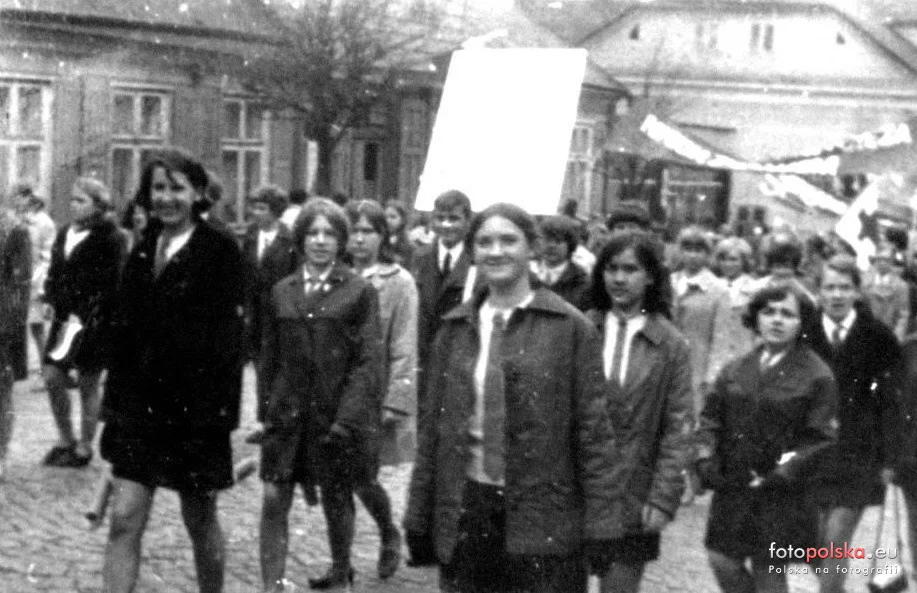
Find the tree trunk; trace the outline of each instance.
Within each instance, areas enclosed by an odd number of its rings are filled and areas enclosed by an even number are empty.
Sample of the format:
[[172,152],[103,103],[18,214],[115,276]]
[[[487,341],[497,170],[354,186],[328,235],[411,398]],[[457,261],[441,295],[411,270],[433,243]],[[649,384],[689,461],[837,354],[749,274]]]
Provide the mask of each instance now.
[[332,186],[332,166],[335,143],[332,139],[329,134],[317,134],[315,141],[318,147],[318,168],[316,176],[315,189],[317,195],[326,196],[330,197],[335,190]]

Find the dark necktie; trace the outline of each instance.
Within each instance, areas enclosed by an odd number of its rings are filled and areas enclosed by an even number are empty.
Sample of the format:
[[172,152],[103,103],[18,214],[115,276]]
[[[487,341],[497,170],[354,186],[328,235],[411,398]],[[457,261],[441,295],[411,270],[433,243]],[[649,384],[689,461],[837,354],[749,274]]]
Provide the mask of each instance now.
[[167,252],[169,241],[164,237],[160,237],[157,248],[154,260],[154,277],[158,278],[168,263]]
[[622,363],[626,340],[627,330],[627,321],[623,318],[619,318],[610,373],[610,377],[617,385],[624,385],[620,379]]
[[451,271],[452,260],[451,262],[451,252],[447,252],[444,259],[442,269],[442,274],[443,278],[447,278]]
[[502,359],[502,345],[506,323],[501,313],[495,313],[488,352],[483,394],[484,402],[483,435],[484,453],[483,464],[486,475],[496,482],[503,480],[505,469],[503,442],[505,411],[505,386]]
[[843,339],[843,326],[838,323],[833,330],[831,339],[833,347],[836,349],[840,347],[842,343]]

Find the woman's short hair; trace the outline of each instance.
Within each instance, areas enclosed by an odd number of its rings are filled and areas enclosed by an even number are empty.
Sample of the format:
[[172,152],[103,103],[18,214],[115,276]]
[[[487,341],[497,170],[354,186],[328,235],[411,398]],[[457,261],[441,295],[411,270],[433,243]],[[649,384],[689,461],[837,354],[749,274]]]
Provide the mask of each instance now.
[[357,224],[361,217],[365,217],[370,226],[381,236],[380,250],[378,257],[379,261],[386,263],[392,263],[394,259],[391,246],[389,239],[390,235],[384,209],[378,202],[371,200],[362,200],[358,201],[353,201],[348,204],[346,212],[352,228]]
[[488,219],[498,216],[507,219],[522,231],[530,247],[536,248],[540,237],[539,230],[535,218],[520,206],[508,203],[496,203],[486,208],[473,217],[466,240],[466,246],[473,253],[475,238],[483,225]]
[[800,332],[797,340],[801,339],[816,329],[819,322],[819,316],[815,305],[807,295],[792,281],[769,283],[754,294],[749,303],[742,317],[743,325],[758,334],[758,315],[769,303],[781,301],[792,295],[798,303],[800,316]]
[[[207,190],[209,178],[206,170],[201,162],[183,149],[175,147],[168,147],[155,152],[146,163],[141,174],[139,188],[135,198],[139,204],[148,210],[152,211],[152,179],[155,168],[162,167],[168,175],[175,172],[183,174],[196,192],[203,198]],[[194,206],[193,211],[197,218],[201,211],[199,206]]]
[[681,230],[678,234],[676,243],[681,249],[702,249],[709,255],[712,251],[712,242],[708,234],[701,228],[697,226],[690,226]]
[[279,218],[287,208],[288,204],[288,197],[286,192],[278,186],[274,185],[265,185],[258,188],[249,196],[247,201],[251,204],[258,203],[262,203],[266,205],[275,218]]
[[566,243],[568,250],[568,260],[572,255],[579,243],[579,237],[580,231],[579,226],[576,221],[566,216],[559,215],[545,217],[541,222],[540,227],[542,236],[547,239]]
[[337,235],[338,241],[338,257],[345,255],[349,234],[347,216],[343,208],[328,198],[320,197],[314,197],[306,202],[294,225],[293,238],[296,248],[300,253],[304,253],[304,242],[311,226],[320,215],[325,217]]
[[614,232],[599,254],[592,272],[591,301],[598,310],[607,311],[612,308],[612,301],[605,288],[604,273],[614,258],[628,249],[632,249],[637,260],[646,271],[652,281],[651,285],[647,287],[643,303],[643,310],[647,313],[657,313],[670,318],[670,310],[665,296],[670,293],[669,286],[670,280],[669,273],[664,264],[659,243],[653,236],[643,231],[635,230]]
[[86,195],[91,198],[96,207],[103,211],[109,210],[112,206],[111,195],[106,185],[99,180],[89,177],[78,177],[73,185]]
[[753,261],[753,251],[750,245],[745,239],[738,237],[728,237],[719,241],[714,250],[714,256],[717,263],[723,258],[730,254],[737,254],[742,262],[742,268],[744,272],[750,272]]

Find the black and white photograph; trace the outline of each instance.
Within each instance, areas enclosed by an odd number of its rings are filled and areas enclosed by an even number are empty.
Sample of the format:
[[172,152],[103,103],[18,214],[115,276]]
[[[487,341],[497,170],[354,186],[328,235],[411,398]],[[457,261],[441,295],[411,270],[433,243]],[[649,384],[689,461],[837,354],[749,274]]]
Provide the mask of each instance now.
[[0,0],[0,593],[901,593],[917,588],[917,0]]

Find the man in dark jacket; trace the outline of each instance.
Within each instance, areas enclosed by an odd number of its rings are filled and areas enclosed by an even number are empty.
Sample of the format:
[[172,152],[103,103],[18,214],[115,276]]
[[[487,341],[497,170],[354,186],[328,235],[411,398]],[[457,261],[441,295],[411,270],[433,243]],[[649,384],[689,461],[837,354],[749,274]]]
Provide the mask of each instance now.
[[578,229],[575,221],[564,216],[550,216],[541,221],[541,228],[544,244],[541,261],[536,268],[539,279],[551,290],[582,311],[587,311],[589,303],[588,295],[590,282],[586,271],[571,260],[578,243]]
[[418,344],[418,409],[423,410],[430,353],[436,332],[440,326],[442,316],[470,297],[476,275],[469,250],[465,249],[465,239],[469,229],[472,213],[470,200],[464,193],[452,189],[435,198],[433,210],[433,230],[437,239],[431,247],[416,254],[414,274],[417,282],[419,299]]
[[[258,402],[256,417],[259,423],[263,423],[266,403],[266,386],[263,380],[261,369],[263,362],[261,358],[264,309],[269,300],[272,287],[295,270],[299,259],[293,241],[291,231],[279,221],[287,207],[287,195],[280,187],[269,185],[257,189],[248,199],[248,205],[253,221],[242,241],[242,251],[246,266],[246,353],[255,363],[257,374],[257,396]],[[259,442],[262,432],[260,427],[247,437],[247,442]]]
[[[825,266],[819,289],[821,309],[820,325],[809,333],[809,344],[832,369],[839,389],[839,441],[816,467],[814,490],[820,513],[820,533],[823,545],[850,541],[866,506],[882,504],[886,485],[891,477],[893,441],[896,437],[897,412],[890,390],[890,374],[899,361],[900,348],[892,331],[872,315],[868,306],[860,302],[860,274],[853,259],[847,256],[834,256]],[[833,559],[831,568],[820,575],[822,593],[838,593],[843,591],[844,571],[834,569]],[[838,562],[844,567],[847,561],[841,558]]]

